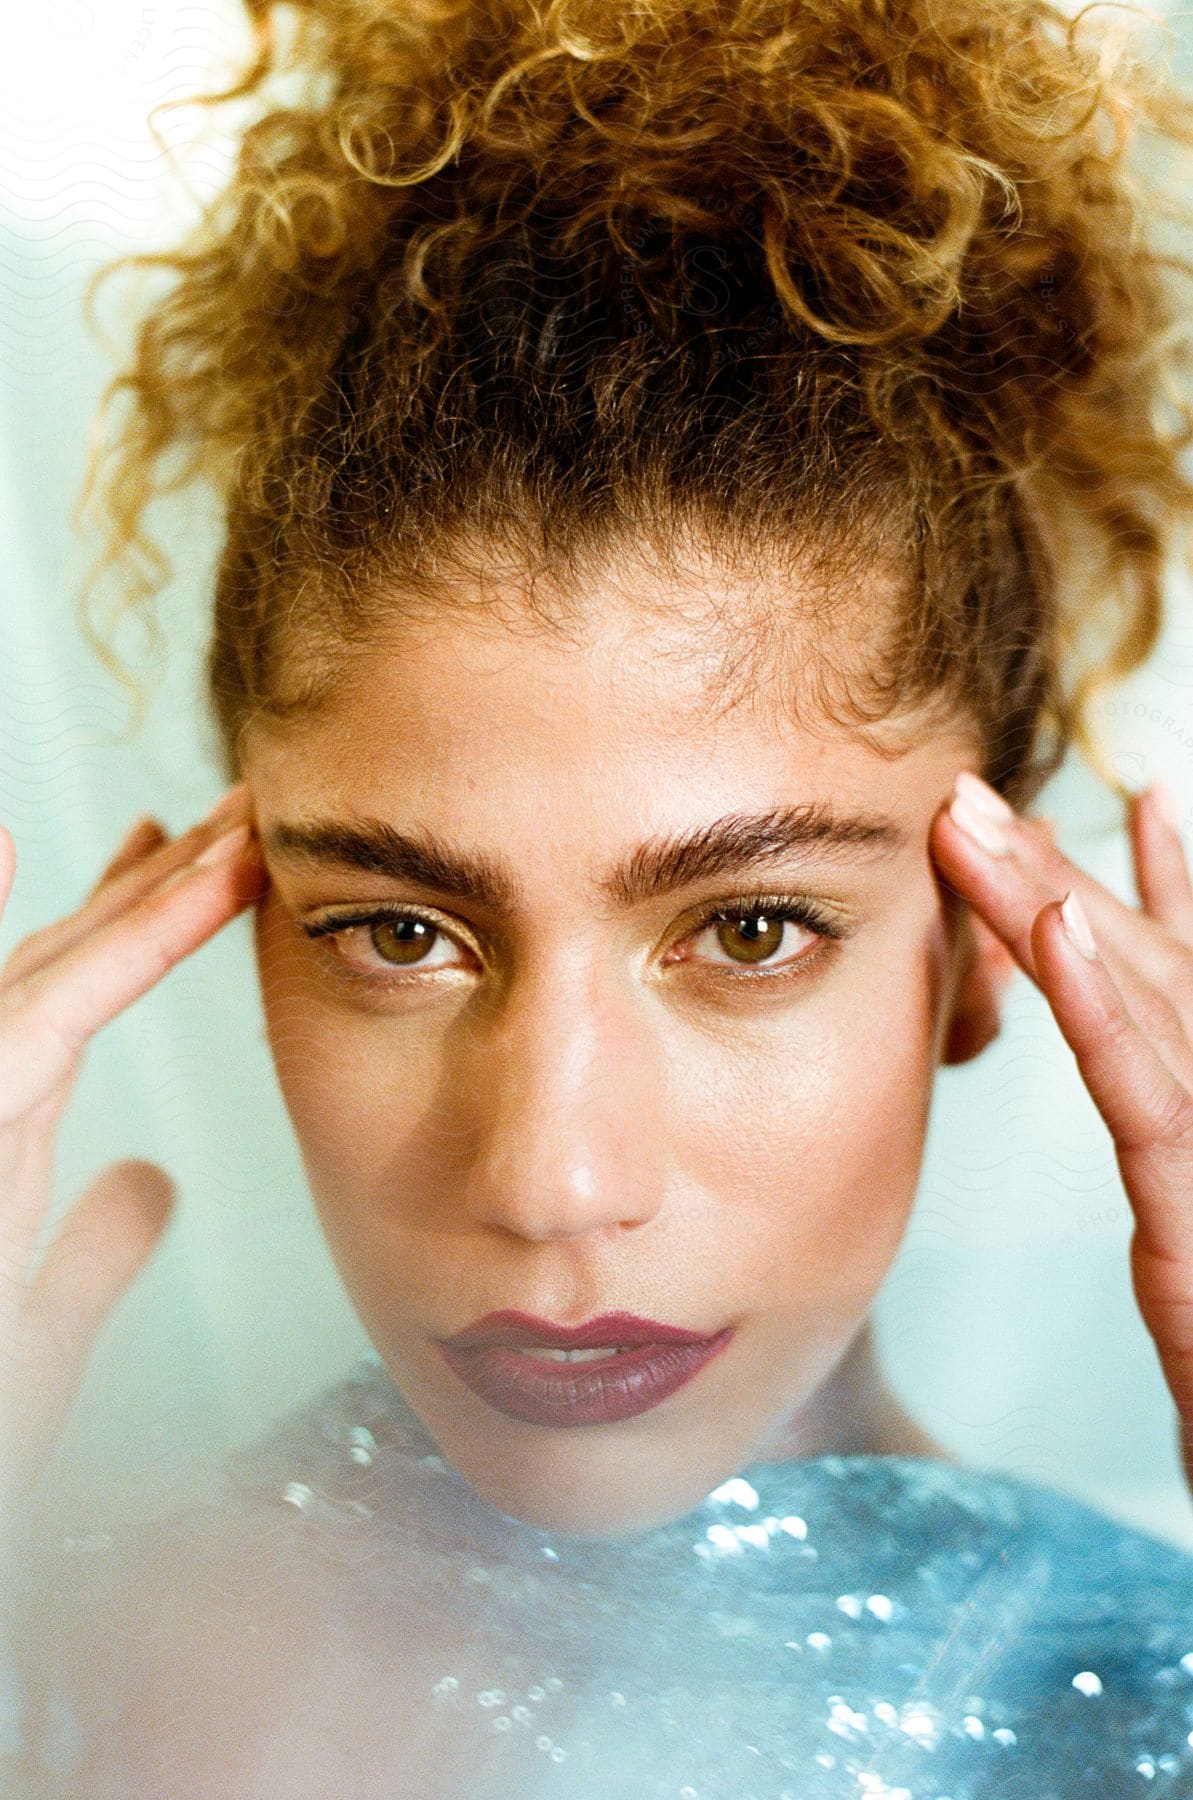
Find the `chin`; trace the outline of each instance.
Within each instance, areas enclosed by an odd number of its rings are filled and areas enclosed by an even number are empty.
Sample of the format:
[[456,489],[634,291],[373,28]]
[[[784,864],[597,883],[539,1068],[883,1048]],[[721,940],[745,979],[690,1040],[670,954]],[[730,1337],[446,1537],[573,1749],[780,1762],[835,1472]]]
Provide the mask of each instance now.
[[629,1438],[612,1427],[591,1427],[563,1432],[514,1423],[507,1433],[501,1429],[462,1436],[458,1430],[434,1431],[442,1454],[482,1500],[503,1514],[543,1530],[576,1537],[605,1538],[632,1535],[675,1520],[695,1508],[713,1488],[733,1472],[731,1455],[715,1462],[691,1449],[686,1454],[663,1434],[633,1433]]
[[[394,1379],[445,1459],[482,1501],[504,1515],[540,1529],[574,1537],[611,1538],[646,1531],[685,1516],[747,1460],[759,1425],[721,1395],[675,1394],[658,1406],[627,1420],[571,1427],[538,1424],[504,1415],[467,1390],[443,1368],[410,1358],[400,1370],[396,1357],[390,1364]],[[722,1425],[727,1412],[737,1420],[738,1431],[728,1435]]]

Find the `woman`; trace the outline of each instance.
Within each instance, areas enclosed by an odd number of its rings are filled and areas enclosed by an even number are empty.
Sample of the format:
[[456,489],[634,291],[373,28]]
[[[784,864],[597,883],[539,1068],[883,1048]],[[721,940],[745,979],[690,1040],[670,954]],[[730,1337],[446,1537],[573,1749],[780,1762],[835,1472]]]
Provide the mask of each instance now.
[[[1041,1487],[955,1467],[886,1389],[866,1321],[913,1204],[936,1068],[982,1051],[1015,967],[1041,987],[1111,1132],[1134,1210],[1134,1290],[1192,1444],[1193,888],[1162,788],[1129,803],[1139,909],[1118,902],[1023,814],[1084,723],[1091,684],[1135,666],[1155,642],[1163,557],[1191,506],[1177,301],[1125,164],[1135,121],[1193,142],[1190,106],[1090,28],[1036,3],[750,5],[306,7],[289,44],[260,0],[257,60],[233,92],[265,101],[218,209],[168,263],[178,283],[138,332],[129,422],[106,467],[113,554],[134,549],[163,454],[184,444],[227,505],[208,673],[229,792],[218,815],[175,841],[141,821],[80,911],[20,944],[4,970],[0,1073],[10,1261],[7,1488],[22,1524],[96,1329],[169,1217],[170,1178],[141,1162],[102,1175],[29,1283],[53,1130],[90,1035],[249,905],[270,1045],[324,1232],[378,1357],[231,1467],[225,1506],[171,1516],[114,1557],[28,1556],[12,1611],[16,1757],[32,1790],[78,1794],[1032,1794],[1192,1792],[1193,1561]],[[307,82],[271,104],[277,71]]]

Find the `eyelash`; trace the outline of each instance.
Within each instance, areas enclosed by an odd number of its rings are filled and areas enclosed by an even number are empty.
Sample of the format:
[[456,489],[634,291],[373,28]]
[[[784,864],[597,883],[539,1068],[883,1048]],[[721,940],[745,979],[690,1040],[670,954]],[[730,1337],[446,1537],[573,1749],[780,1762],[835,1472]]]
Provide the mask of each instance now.
[[[846,929],[803,895],[753,895],[715,903],[694,921],[683,941],[719,923],[737,923],[762,916],[772,920],[798,924],[827,940],[839,940],[849,935]],[[301,922],[301,929],[310,939],[332,941],[354,929],[418,920],[453,942],[451,935],[436,919],[414,907],[382,906],[312,922]],[[760,964],[753,969],[717,963],[708,966],[731,981],[773,981],[802,974],[809,964],[819,962],[825,951],[818,947],[770,968]],[[443,972],[442,964],[420,974],[418,964],[402,969],[394,964],[384,973],[372,974],[352,967],[332,949],[337,974],[346,980],[374,988]]]

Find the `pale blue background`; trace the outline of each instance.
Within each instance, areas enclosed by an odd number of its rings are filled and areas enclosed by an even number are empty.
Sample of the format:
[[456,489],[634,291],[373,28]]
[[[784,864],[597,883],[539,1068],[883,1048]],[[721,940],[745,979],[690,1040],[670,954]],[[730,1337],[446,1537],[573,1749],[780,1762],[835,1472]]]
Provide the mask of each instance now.
[[[0,814],[17,838],[19,874],[0,933],[0,950],[77,905],[134,815],[153,810],[173,832],[187,827],[221,789],[198,685],[215,521],[196,498],[158,515],[179,572],[162,605],[170,650],[145,731],[131,744],[115,741],[126,720],[121,694],[81,644],[73,603],[86,555],[68,530],[95,402],[108,367],[79,318],[79,291],[88,272],[123,248],[172,239],[186,214],[144,126],[150,104],[202,85],[244,39],[232,5],[76,3],[12,11],[0,30],[0,141],[8,174],[0,222],[0,523],[4,587],[0,616]],[[154,1509],[195,1479],[202,1459],[340,1373],[365,1343],[322,1244],[264,1040],[247,918],[240,918],[106,1029],[91,1046],[59,1144],[56,1217],[108,1160],[133,1153],[161,1161],[180,1182],[180,1209],[156,1258],[103,1333],[61,1455],[54,1499],[75,1529]],[[1175,1459],[1172,1409],[1128,1286],[1128,1212],[1105,1133],[1043,1002],[1021,977],[1010,995],[1003,1038],[976,1065],[941,1076],[916,1215],[879,1303],[880,1340],[895,1384],[926,1425],[971,1460],[1039,1477],[1193,1544],[1193,1511]],[[1151,667],[1102,706],[1107,750],[1133,785],[1166,773],[1193,829],[1193,612],[1186,583],[1173,581],[1171,625]],[[1128,854],[1111,799],[1086,770],[1066,768],[1046,799],[1066,849],[1122,896],[1130,895]],[[226,154],[211,130],[187,161],[186,180],[200,194],[220,180]],[[161,122],[173,142],[194,138],[194,113]],[[1182,62],[1188,66],[1188,18],[1181,20]]]

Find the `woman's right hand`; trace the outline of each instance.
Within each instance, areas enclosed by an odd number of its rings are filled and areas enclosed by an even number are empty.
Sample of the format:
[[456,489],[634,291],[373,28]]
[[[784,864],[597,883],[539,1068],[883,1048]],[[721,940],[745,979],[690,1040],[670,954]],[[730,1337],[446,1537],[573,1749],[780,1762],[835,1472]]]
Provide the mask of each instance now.
[[[156,1246],[170,1215],[175,1184],[160,1167],[142,1160],[125,1160],[103,1170],[69,1212],[33,1277],[34,1256],[50,1199],[55,1132],[90,1037],[265,891],[268,879],[253,830],[248,785],[240,782],[202,822],[171,842],[154,820],[143,820],[128,834],[81,908],[19,942],[0,968],[0,1497],[27,1494],[48,1462],[83,1376],[92,1342],[101,1324]],[[16,872],[12,834],[0,825],[0,919]]]

